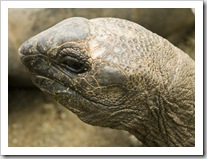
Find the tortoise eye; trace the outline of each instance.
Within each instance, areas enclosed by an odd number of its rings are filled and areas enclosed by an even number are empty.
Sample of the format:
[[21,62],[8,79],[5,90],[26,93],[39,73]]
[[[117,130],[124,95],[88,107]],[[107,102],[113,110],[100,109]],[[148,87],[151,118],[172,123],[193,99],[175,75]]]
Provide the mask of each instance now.
[[84,63],[78,60],[73,57],[67,56],[64,57],[64,58],[59,61],[61,63],[62,67],[63,67],[68,70],[74,73],[83,73],[87,71],[88,69]]

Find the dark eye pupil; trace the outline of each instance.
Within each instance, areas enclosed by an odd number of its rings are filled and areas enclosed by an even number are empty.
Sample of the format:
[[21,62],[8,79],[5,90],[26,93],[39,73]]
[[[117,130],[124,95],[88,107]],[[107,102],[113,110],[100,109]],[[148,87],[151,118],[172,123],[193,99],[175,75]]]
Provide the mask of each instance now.
[[83,66],[84,65],[75,61],[71,61],[70,66],[72,68],[76,70],[78,70],[82,68]]
[[75,73],[82,73],[87,71],[87,69],[84,64],[80,61],[77,60],[77,59],[67,56],[63,58],[60,62],[62,66],[66,69]]

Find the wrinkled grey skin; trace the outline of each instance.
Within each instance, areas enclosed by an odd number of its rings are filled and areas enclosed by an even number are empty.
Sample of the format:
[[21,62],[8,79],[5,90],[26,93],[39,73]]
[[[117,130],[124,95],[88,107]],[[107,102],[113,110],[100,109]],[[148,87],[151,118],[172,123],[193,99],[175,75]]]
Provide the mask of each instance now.
[[174,44],[180,48],[190,50],[186,53],[189,53],[191,57],[194,57],[194,49],[192,44],[188,42],[184,43],[189,37],[191,31],[194,26],[195,17],[190,8],[9,8],[8,11],[8,77],[8,82],[10,88],[17,87],[34,87],[29,77],[29,74],[25,70],[20,61],[17,51],[20,46],[24,41],[40,32],[69,17],[82,16],[89,19],[100,17],[115,17],[129,20],[139,24],[152,31],[166,38]]
[[49,29],[33,37],[27,41],[20,47],[19,51],[22,61],[31,73],[33,82],[43,91],[53,95],[56,100],[64,106],[76,114],[83,121],[92,125],[107,127],[126,130],[133,134],[147,146],[195,146],[195,125],[194,104],[195,100],[194,93],[194,62],[190,57],[161,37],[149,31],[137,24],[124,20],[112,18],[100,18],[88,20],[84,18],[70,18],[61,22]]

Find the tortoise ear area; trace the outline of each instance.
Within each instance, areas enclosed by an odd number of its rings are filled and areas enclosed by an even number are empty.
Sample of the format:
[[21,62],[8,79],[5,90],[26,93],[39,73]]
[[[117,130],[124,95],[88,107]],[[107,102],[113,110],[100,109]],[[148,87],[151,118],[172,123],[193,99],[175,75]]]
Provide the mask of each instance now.
[[94,76],[98,83],[103,86],[112,85],[123,85],[126,81],[127,80],[125,75],[124,75],[122,71],[115,66],[111,64],[107,63],[103,64],[101,64],[98,71],[97,72]]

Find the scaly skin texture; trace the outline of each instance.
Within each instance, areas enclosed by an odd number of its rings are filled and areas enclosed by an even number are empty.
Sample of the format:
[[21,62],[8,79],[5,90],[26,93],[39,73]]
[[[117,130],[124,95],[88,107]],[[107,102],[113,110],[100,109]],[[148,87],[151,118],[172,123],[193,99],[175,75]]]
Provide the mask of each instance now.
[[26,41],[19,49],[21,59],[31,73],[33,82],[42,90],[53,95],[56,100],[64,106],[76,114],[81,120],[92,125],[107,127],[126,130],[133,134],[147,146],[195,146],[195,125],[194,104],[195,100],[194,93],[194,61],[186,54],[161,37],[149,31],[137,24],[125,20],[112,18],[100,18],[88,20],[84,18],[69,18],[64,21]]

